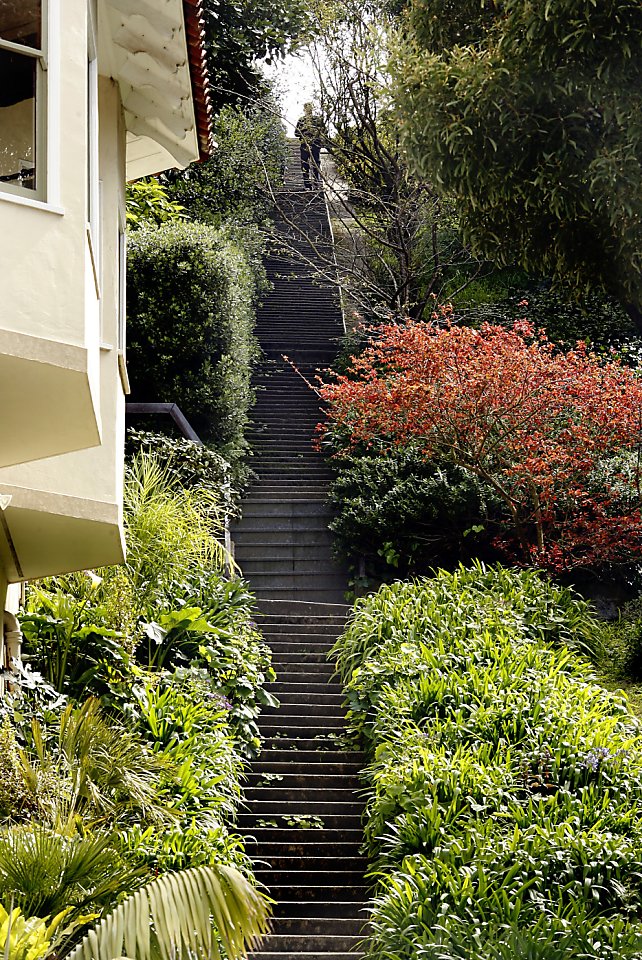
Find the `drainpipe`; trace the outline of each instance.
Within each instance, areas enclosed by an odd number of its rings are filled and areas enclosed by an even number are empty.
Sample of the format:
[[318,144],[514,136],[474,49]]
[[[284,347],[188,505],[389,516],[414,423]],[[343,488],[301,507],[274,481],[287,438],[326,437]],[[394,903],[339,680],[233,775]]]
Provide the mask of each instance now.
[[[23,639],[19,623],[15,615],[5,610],[3,616],[3,625],[2,664],[3,668],[17,674],[16,663],[20,661],[21,653],[22,639]],[[10,680],[8,683],[8,690],[11,691],[13,686]]]

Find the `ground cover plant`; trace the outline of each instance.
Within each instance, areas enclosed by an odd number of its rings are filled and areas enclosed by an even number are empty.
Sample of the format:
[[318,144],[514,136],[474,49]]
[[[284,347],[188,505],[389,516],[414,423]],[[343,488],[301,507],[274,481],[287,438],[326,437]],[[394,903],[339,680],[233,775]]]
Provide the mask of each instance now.
[[532,572],[477,565],[427,579],[384,586],[374,595],[358,600],[346,630],[334,649],[339,671],[345,681],[352,729],[361,735],[369,758],[366,839],[376,881],[368,953],[376,958],[571,958],[634,957],[642,950],[640,825],[638,811],[642,793],[642,729],[622,696],[598,685],[585,654],[598,652],[602,632],[585,602]]
[[[231,957],[240,955],[265,928],[268,910],[265,898],[255,888],[251,864],[234,826],[246,761],[260,747],[256,718],[263,704],[275,702],[262,686],[273,676],[268,649],[252,623],[252,597],[242,580],[226,578],[229,561],[220,542],[226,494],[212,484],[200,484],[184,462],[193,486],[180,484],[178,466],[163,466],[154,454],[140,450],[128,469],[125,486],[125,522],[129,551],[125,566],[55,578],[30,586],[21,622],[25,637],[23,665],[10,696],[1,703],[2,785],[0,789],[0,902],[8,915],[16,908],[15,960],[28,945],[43,951],[37,956],[104,955],[122,951],[123,935],[128,951],[151,950],[151,956],[192,955],[195,931],[212,956],[220,948]],[[159,896],[176,905],[173,923],[159,907]],[[196,890],[209,910],[192,912]],[[211,914],[215,921],[214,934],[203,935]],[[86,940],[87,929],[96,926],[96,939]]]
[[614,359],[600,359],[581,344],[571,349],[559,349],[526,321],[518,321],[511,329],[485,323],[479,330],[453,325],[447,308],[431,322],[382,327],[376,340],[354,360],[347,374],[326,380],[319,392],[328,405],[323,441],[340,453],[368,451],[395,458],[400,450],[412,449],[435,467],[455,466],[484,485],[501,505],[501,517],[480,516],[478,523],[491,529],[490,544],[518,563],[543,567],[558,575],[578,569],[602,570],[634,561],[642,552],[642,522],[639,475],[640,426],[642,414],[642,388],[633,370]]

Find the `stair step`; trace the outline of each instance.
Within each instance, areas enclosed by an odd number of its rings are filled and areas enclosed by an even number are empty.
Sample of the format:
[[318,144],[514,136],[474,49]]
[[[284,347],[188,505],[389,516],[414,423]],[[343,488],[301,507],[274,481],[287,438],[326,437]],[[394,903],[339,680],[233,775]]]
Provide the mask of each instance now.
[[[291,681],[292,683],[303,684],[307,683],[312,673],[312,669],[306,669],[300,671],[288,670],[287,674],[283,674],[284,681],[287,675],[287,681]],[[326,677],[328,684],[334,676],[334,672],[330,672],[330,669],[326,668],[329,672],[325,673],[318,672],[315,676]],[[310,667],[315,666],[323,666],[323,664],[311,664]],[[281,678],[277,673],[277,677]]]
[[278,774],[288,783],[291,777],[303,785],[318,778],[325,777],[347,777],[352,782],[360,784],[359,775],[363,766],[358,762],[343,762],[336,760],[324,763],[299,761],[294,757],[276,761],[265,759],[261,756],[258,760],[253,761],[251,777],[261,778],[268,774]]
[[301,684],[313,683],[322,685],[330,688],[332,684],[337,682],[333,664],[327,660],[327,650],[323,645],[320,650],[307,652],[294,652],[288,655],[296,659],[285,660],[281,658],[288,656],[287,652],[276,651],[272,647],[273,659],[273,665],[277,673],[276,682],[283,682]]
[[[265,515],[259,516],[244,515],[243,522],[243,531],[258,531],[263,537],[268,533],[292,533],[296,538],[300,537],[305,541],[310,533],[328,532],[328,518],[314,518],[303,516],[273,516],[267,519]],[[236,527],[232,527],[232,539],[236,536]]]
[[[342,869],[333,871],[327,870],[323,872],[315,870],[296,869],[288,871],[259,867],[255,871],[256,879],[270,890],[274,888],[282,888],[286,886],[300,886],[308,887],[319,886],[327,890],[332,890],[338,887],[347,887],[365,885],[363,869],[352,871]],[[338,862],[336,856],[333,861],[336,868]]]
[[[269,615],[263,614],[260,605],[256,618],[265,632],[271,636],[276,634],[297,637],[326,637],[337,636],[344,630],[346,623],[346,618],[342,617],[330,618],[320,618],[300,616],[289,617],[285,614],[281,616],[276,613]],[[261,604],[267,602],[260,599],[256,603]],[[295,602],[289,600],[288,605]]]
[[288,596],[282,599],[289,599],[290,593],[307,591],[311,594],[327,593],[333,590],[339,592],[341,588],[347,589],[347,578],[340,573],[334,572],[323,575],[291,573],[280,577],[267,571],[254,571],[252,575],[252,584],[255,591],[268,591],[272,593],[285,592]]
[[295,723],[300,719],[308,719],[310,723],[322,723],[326,720],[331,720],[334,727],[334,720],[339,720],[339,726],[345,719],[346,709],[343,704],[345,699],[339,695],[333,700],[328,700],[326,694],[326,699],[320,702],[316,702],[309,697],[302,703],[300,698],[292,698],[288,697],[280,698],[281,702],[278,707],[264,707],[260,719],[268,718],[277,722],[287,719]]
[[261,616],[267,620],[282,623],[298,623],[327,625],[344,624],[351,610],[349,604],[324,604],[302,601],[291,603],[267,601],[257,598],[257,606]]
[[315,559],[305,559],[292,556],[288,557],[266,558],[263,552],[245,549],[237,550],[235,554],[235,558],[241,567],[246,578],[252,580],[255,574],[259,575],[268,574],[272,576],[280,575],[289,576],[303,576],[313,575],[326,578],[328,568],[339,567],[338,562],[334,560],[330,551],[326,548],[327,557],[323,557],[318,550]]
[[282,917],[290,919],[317,917],[321,919],[348,919],[357,920],[364,923],[368,920],[364,906],[367,899],[359,890],[359,896],[344,900],[334,899],[330,901],[317,899],[307,900],[287,899],[283,897],[276,903],[273,909],[273,914],[277,922]]
[[259,728],[265,735],[282,731],[286,733],[301,731],[309,736],[310,732],[319,733],[342,730],[345,726],[345,716],[338,710],[333,714],[288,714],[281,710],[278,715],[262,713],[259,719]]
[[283,705],[290,703],[296,704],[301,702],[302,698],[311,703],[344,705],[345,695],[340,685],[335,680],[333,684],[325,680],[315,682],[293,683],[285,676],[281,679],[266,685],[267,690],[279,697]]
[[[265,490],[254,488],[241,504],[241,519],[234,522],[242,526],[244,517],[257,516],[274,516],[321,517],[324,523],[328,524],[334,517],[333,508],[329,505],[326,490],[305,490],[305,484],[309,481],[301,479],[296,490],[283,489],[276,478],[263,476],[260,481],[270,488]],[[252,467],[260,478],[261,464],[254,463]]]
[[262,528],[255,530],[250,530],[234,527],[232,533],[236,548],[240,547],[253,546],[259,549],[279,551],[284,548],[294,547],[302,551],[319,546],[327,547],[332,545],[334,539],[332,534],[326,527],[316,530],[294,531],[290,530],[280,531],[273,531]]
[[303,788],[294,789],[288,798],[285,790],[277,788],[250,788],[246,793],[244,811],[261,818],[268,811],[270,816],[313,815],[327,814],[339,817],[343,816],[350,817],[361,812],[363,805],[355,792],[338,790],[328,799],[314,791],[310,791]]
[[[277,781],[265,786],[248,786],[245,790],[245,800],[252,808],[255,803],[271,803],[275,810],[274,803],[279,804],[279,809],[288,810],[294,809],[294,805],[302,805],[307,810],[309,804],[335,804],[346,805],[346,813],[361,807],[359,794],[363,791],[363,787],[358,783],[353,790],[349,785],[343,786],[342,778],[335,787],[313,784],[302,786],[294,786]],[[342,808],[328,809],[328,812],[342,812]]]
[[[342,750],[334,746],[328,747],[328,741],[310,740],[301,740],[291,741],[285,738],[273,738],[265,741],[259,759],[275,763],[294,759],[294,761],[311,765],[335,762],[355,763],[364,764],[362,751],[354,750]],[[309,746],[310,742],[314,746]]]
[[[261,828],[272,827],[276,829],[288,827],[296,828],[298,821],[293,818],[300,818],[305,822],[306,818],[317,817],[321,819],[323,827],[341,830],[359,830],[361,826],[361,816],[357,813],[332,813],[324,809],[307,809],[303,812],[297,805],[297,809],[289,812],[274,812],[273,808],[254,810],[249,813],[240,813],[238,817],[239,831],[245,833],[254,833]],[[310,826],[302,829],[314,830],[318,827]]]
[[314,600],[317,602],[340,602],[345,596],[345,587],[328,589],[323,588],[315,589],[304,588],[300,586],[296,587],[289,587],[286,585],[278,589],[272,586],[261,587],[261,584],[254,584],[255,589],[261,589],[262,595],[265,599],[279,600],[299,600],[303,597]]
[[273,926],[273,935],[290,935],[351,936],[362,937],[366,935],[367,929],[365,921],[360,919],[303,917],[287,918],[283,917],[275,920]]
[[[271,642],[272,658],[272,664],[284,677],[287,671],[309,675],[310,682],[321,683],[329,683],[334,674],[334,666],[328,659],[327,655],[328,651],[326,645],[323,645],[321,650],[312,650],[308,648],[301,650],[278,650]],[[293,648],[301,645],[292,644]]]
[[290,952],[264,952],[259,950],[248,954],[248,960],[354,960],[364,955],[358,951],[352,952],[331,953],[316,951],[304,952],[300,953]]
[[[356,826],[350,826],[342,825],[330,827],[326,825],[322,827],[300,827],[286,824],[282,818],[274,817],[278,821],[276,826],[269,824],[263,827],[255,822],[240,825],[239,831],[245,836],[246,843],[254,848],[265,843],[270,847],[277,843],[286,845],[291,844],[304,845],[312,850],[316,844],[334,845],[335,851],[338,845],[346,844],[352,849],[363,844],[363,833],[360,824]],[[253,849],[255,859],[260,859],[258,853]]]
[[340,885],[333,888],[323,885],[309,885],[303,886],[298,884],[288,885],[278,886],[273,884],[270,888],[270,896],[279,903],[283,901],[328,903],[331,909],[333,904],[347,901],[358,902],[365,902],[367,898],[368,888],[366,884]]
[[[358,770],[351,773],[339,772],[335,770],[323,773],[313,773],[309,768],[301,765],[298,771],[290,770],[281,764],[281,772],[277,774],[272,771],[265,770],[254,764],[248,782],[251,789],[264,788],[279,788],[286,791],[304,789],[315,793],[324,792],[324,796],[330,796],[327,792],[339,788],[353,794],[363,793],[364,787],[358,776]],[[275,776],[279,778],[269,779]]]
[[[308,842],[289,842],[286,835],[281,840],[272,842],[264,840],[261,844],[261,859],[271,864],[275,863],[275,858],[279,858],[279,862],[289,858],[294,859],[300,858],[310,863],[324,859],[332,860],[336,863],[337,848],[336,844],[314,841],[314,834],[319,831],[309,829],[308,833],[312,834]],[[341,862],[355,861],[364,864],[364,870],[367,866],[367,861],[361,852],[361,844],[356,841],[351,842],[343,841],[341,845]]]
[[263,956],[267,952],[272,952],[289,954],[304,953],[327,953],[334,954],[353,951],[357,948],[362,939],[359,935],[335,934],[290,934],[272,933],[263,940],[260,946],[259,956]]

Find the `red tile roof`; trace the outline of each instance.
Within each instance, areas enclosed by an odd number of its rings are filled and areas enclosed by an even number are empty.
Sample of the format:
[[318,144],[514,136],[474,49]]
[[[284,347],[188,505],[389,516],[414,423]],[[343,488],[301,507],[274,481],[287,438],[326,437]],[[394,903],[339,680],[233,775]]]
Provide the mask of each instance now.
[[183,0],[184,13],[192,90],[201,161],[209,157],[213,148],[212,129],[212,108],[209,90],[209,77],[205,53],[205,37],[202,13],[202,0]]

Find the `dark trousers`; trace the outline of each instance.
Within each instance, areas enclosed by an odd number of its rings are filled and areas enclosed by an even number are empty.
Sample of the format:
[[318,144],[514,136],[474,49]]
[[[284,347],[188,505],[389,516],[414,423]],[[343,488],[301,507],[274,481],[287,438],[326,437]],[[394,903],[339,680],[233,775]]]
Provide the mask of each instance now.
[[320,158],[321,145],[310,145],[302,143],[300,149],[301,163],[301,167],[303,175],[303,183],[306,188],[311,188],[311,172],[314,182],[318,185],[321,181]]

